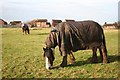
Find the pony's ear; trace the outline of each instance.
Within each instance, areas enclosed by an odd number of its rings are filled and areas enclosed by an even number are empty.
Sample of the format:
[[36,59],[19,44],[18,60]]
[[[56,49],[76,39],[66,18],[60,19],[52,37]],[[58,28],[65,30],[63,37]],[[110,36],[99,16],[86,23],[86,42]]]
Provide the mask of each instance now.
[[46,49],[44,46],[43,48],[44,52]]

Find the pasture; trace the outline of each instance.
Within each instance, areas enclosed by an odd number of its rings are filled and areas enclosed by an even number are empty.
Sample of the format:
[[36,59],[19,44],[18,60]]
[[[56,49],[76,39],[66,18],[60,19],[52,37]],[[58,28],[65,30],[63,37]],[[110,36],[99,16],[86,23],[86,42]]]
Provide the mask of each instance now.
[[[59,55],[58,46],[55,50],[55,60],[53,64],[54,69],[50,70],[46,70],[45,65],[45,59],[43,56],[43,50],[44,42],[49,33],[51,29],[52,28],[44,28],[36,30],[31,29],[30,31],[30,35],[23,35],[22,32],[21,28],[0,28],[1,29],[2,29],[2,70],[2,77],[7,78],[117,78],[118,76],[119,71],[118,66],[119,59],[120,57],[118,55],[118,30],[105,30],[105,34],[107,47],[108,51],[108,58],[110,62],[111,63],[105,64],[101,63],[103,62],[98,61],[98,63],[94,64],[93,65],[90,61],[91,56],[92,58],[92,51],[90,50],[84,50],[75,52],[74,55],[76,59],[76,63],[72,65],[67,64],[69,65],[68,66],[63,68],[59,68],[56,66],[59,66],[62,60],[62,58],[60,54]],[[98,58],[100,61],[99,52],[97,52]],[[68,58],[68,64],[69,62],[69,56]]]

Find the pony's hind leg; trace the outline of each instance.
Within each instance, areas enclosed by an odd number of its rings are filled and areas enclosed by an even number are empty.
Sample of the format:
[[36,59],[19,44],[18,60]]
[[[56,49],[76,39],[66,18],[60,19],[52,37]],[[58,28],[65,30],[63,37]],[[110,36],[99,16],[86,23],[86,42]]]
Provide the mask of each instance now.
[[23,34],[24,36],[24,29],[22,29]]
[[105,47],[102,47],[100,48],[102,53],[103,59],[103,63],[108,63],[109,62],[107,58],[107,51]]
[[99,61],[103,61],[103,56],[101,48],[99,48],[100,55],[100,59],[102,60]]
[[72,52],[70,52],[69,55],[70,60],[70,64],[74,64],[75,62],[75,58]]
[[27,30],[25,30],[25,34],[27,34]]
[[28,34],[30,34],[29,28],[27,31],[28,31]]
[[97,63],[97,55],[96,51],[97,53],[97,48],[94,48],[92,49],[93,53],[91,62],[93,63]]

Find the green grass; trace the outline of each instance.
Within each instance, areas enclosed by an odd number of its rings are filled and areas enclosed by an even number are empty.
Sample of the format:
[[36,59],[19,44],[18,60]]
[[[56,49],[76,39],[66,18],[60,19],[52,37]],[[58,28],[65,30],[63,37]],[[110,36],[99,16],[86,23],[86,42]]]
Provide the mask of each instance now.
[[[7,78],[117,78],[118,76],[119,69],[118,68],[118,31],[116,30],[105,30],[106,41],[107,43],[108,54],[110,62],[111,63],[105,64],[101,64],[103,63],[99,62],[95,64],[91,64],[90,59],[92,55],[92,51],[90,50],[84,50],[75,52],[74,55],[76,59],[76,63],[73,65],[69,65],[68,63],[68,66],[63,68],[57,68],[61,62],[62,61],[62,57],[60,55],[57,47],[55,51],[55,57],[54,66],[53,64],[54,69],[50,70],[46,70],[45,65],[45,60],[43,56],[43,50],[44,42],[49,33],[51,29],[49,28],[45,28],[37,30],[30,29],[31,33],[30,35],[23,35],[21,29],[19,28],[1,28],[2,30],[2,77]],[[99,58],[99,52],[98,54],[98,60]],[[68,62],[69,64],[69,60],[68,58]]]

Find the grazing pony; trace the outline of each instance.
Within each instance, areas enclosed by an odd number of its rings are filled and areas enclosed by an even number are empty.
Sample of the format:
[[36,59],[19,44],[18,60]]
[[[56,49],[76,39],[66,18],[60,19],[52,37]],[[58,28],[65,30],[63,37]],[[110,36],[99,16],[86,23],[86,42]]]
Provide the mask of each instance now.
[[63,67],[67,65],[67,54],[69,54],[70,58],[70,62],[72,65],[75,61],[75,58],[72,53],[73,52],[75,52],[79,50],[83,50],[92,49],[93,53],[91,62],[92,61],[93,63],[97,62],[97,56],[96,52],[98,48],[99,49],[101,60],[104,62],[102,63],[107,63],[108,61],[107,56],[107,52],[105,38],[104,33],[102,28],[97,22],[91,21],[81,21],[77,22],[64,22],[60,23],[57,25],[55,27],[49,34],[49,35],[46,40],[45,43],[46,47],[42,49],[44,50],[44,56],[46,59],[46,69],[50,69],[53,64],[53,62],[55,58],[54,59],[54,55],[53,53],[56,46],[58,46],[60,52],[63,57],[62,64],[61,62],[60,66]]
[[25,33],[26,34],[30,34],[30,32],[29,28],[27,24],[23,24],[22,28],[23,34]]

